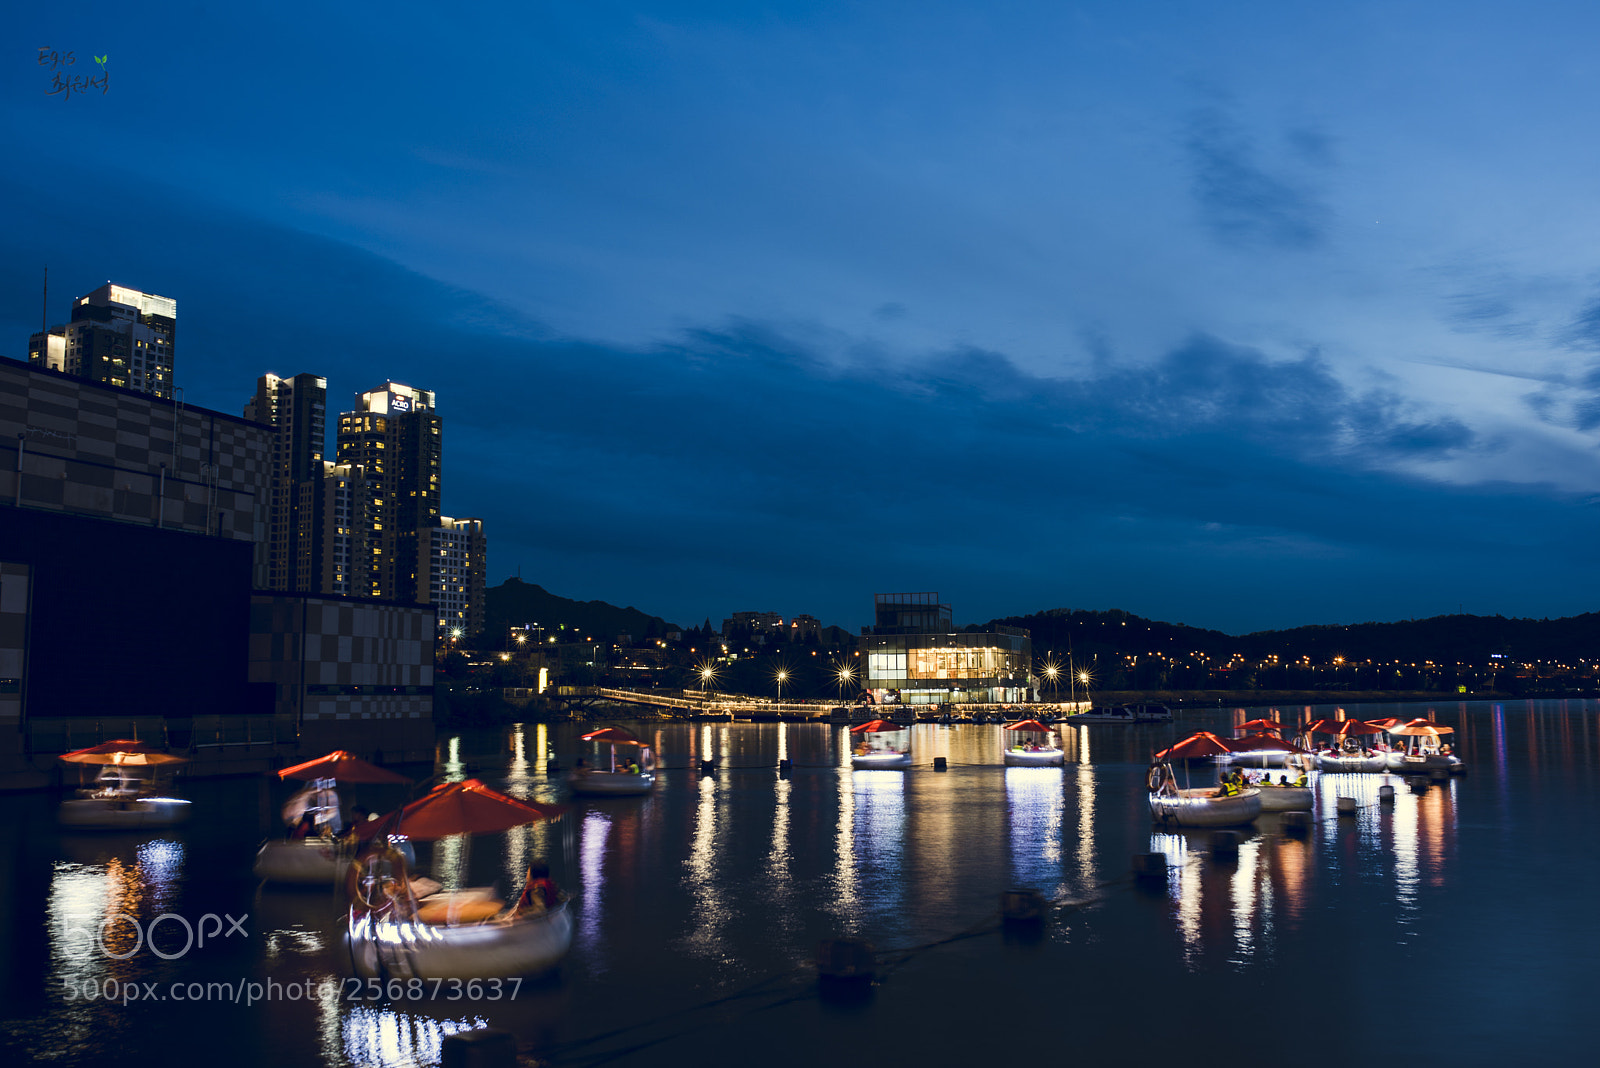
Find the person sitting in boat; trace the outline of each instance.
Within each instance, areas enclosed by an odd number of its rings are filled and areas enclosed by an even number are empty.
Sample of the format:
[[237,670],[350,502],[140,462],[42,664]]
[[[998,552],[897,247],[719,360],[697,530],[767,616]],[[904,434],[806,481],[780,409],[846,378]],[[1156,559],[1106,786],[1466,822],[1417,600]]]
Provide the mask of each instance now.
[[630,760],[626,768],[627,773],[631,775],[640,775],[640,767],[636,760]]
[[559,901],[559,891],[550,875],[548,864],[536,863],[528,868],[525,886],[512,911],[518,914],[536,914],[545,912]]
[[1303,788],[1308,786],[1308,777],[1304,768],[1301,768],[1297,777],[1293,785],[1298,788]]

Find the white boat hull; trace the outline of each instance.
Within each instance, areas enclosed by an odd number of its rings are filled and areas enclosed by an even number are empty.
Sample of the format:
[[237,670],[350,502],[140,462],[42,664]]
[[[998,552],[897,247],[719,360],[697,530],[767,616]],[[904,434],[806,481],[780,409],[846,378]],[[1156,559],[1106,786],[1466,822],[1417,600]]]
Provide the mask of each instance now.
[[1387,762],[1387,770],[1400,774],[1424,774],[1437,769],[1444,769],[1456,773],[1465,769],[1459,758],[1453,755],[1434,754],[1424,755],[1409,755],[1397,752],[1389,754]]
[[1035,751],[1007,751],[1003,754],[1005,766],[1032,767],[1059,766],[1063,765],[1063,752],[1058,749]]
[[1149,799],[1151,813],[1156,822],[1186,827],[1223,827],[1247,824],[1258,818],[1262,810],[1261,789],[1249,787],[1236,795],[1228,797],[1215,797],[1215,788],[1207,788],[1151,793]]
[[863,754],[851,756],[851,768],[862,770],[901,770],[911,768],[911,753],[885,752]]
[[152,829],[175,826],[187,820],[192,806],[187,799],[160,797],[136,797],[132,798],[79,798],[62,801],[58,813],[59,823],[64,827],[88,830],[129,830]]
[[554,968],[571,948],[573,924],[565,902],[544,913],[512,919],[451,926],[374,919],[370,914],[350,917],[346,941],[353,970],[361,979],[495,979],[538,974]]
[[253,870],[258,878],[272,882],[293,884],[330,886],[343,879],[348,869],[351,858],[337,849],[334,844],[325,839],[284,840],[263,843],[256,857]]
[[653,771],[639,773],[591,771],[582,773],[573,772],[566,777],[567,784],[574,794],[594,796],[630,796],[648,794],[653,788],[656,777]]
[[1388,754],[1378,753],[1371,756],[1317,754],[1318,767],[1325,772],[1341,772],[1354,773],[1385,772],[1388,767]]
[[1057,722],[1057,726],[1068,726],[1080,724],[1113,723],[1131,724],[1138,721],[1132,714],[1124,715],[1115,715],[1099,713],[1080,713],[1067,716]]
[[1313,795],[1310,787],[1263,785],[1258,788],[1261,794],[1261,812],[1313,811]]

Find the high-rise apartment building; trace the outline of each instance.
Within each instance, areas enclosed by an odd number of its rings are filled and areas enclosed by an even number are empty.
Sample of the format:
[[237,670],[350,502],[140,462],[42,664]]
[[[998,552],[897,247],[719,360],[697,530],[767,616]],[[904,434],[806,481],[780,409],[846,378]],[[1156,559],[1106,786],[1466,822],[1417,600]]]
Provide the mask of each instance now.
[[268,590],[331,593],[321,585],[316,564],[320,555],[311,541],[320,536],[322,523],[318,514],[301,515],[302,506],[319,512],[320,494],[302,495],[303,487],[322,483],[326,426],[326,378],[305,373],[287,379],[269,373],[258,379],[256,393],[244,410],[244,417],[273,427],[268,516]]
[[481,518],[456,519],[441,517],[440,526],[431,529],[430,573],[432,597],[440,639],[450,638],[454,629],[459,628],[463,636],[474,636],[483,630],[486,577],[486,541]]
[[176,300],[147,293],[109,283],[73,302],[70,322],[30,336],[29,364],[168,399],[175,395],[173,381],[176,317]]
[[296,573],[307,577],[312,591],[343,596],[371,597],[371,543],[369,537],[379,503],[362,467],[323,462],[317,478],[298,483],[296,548],[300,555]]
[[340,465],[359,466],[364,472],[376,506],[367,526],[369,576],[362,585],[366,595],[413,604],[426,604],[431,598],[430,566],[431,530],[439,525],[442,437],[433,393],[388,381],[380,388],[357,395],[357,410],[341,414],[337,431],[337,460]]

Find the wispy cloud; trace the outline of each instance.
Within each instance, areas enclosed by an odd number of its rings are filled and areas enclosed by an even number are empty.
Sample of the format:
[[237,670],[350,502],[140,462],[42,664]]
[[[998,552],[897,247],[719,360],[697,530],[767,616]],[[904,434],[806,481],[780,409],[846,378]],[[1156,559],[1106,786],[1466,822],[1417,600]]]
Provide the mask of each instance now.
[[[1191,169],[1192,192],[1203,223],[1217,240],[1234,247],[1304,251],[1324,244],[1330,212],[1306,177],[1294,174],[1288,166],[1273,168],[1263,162],[1254,141],[1233,117],[1218,106],[1201,109],[1190,117],[1182,139]],[[1324,168],[1331,163],[1331,150],[1325,136],[1300,128],[1289,133],[1289,143],[1302,163]]]

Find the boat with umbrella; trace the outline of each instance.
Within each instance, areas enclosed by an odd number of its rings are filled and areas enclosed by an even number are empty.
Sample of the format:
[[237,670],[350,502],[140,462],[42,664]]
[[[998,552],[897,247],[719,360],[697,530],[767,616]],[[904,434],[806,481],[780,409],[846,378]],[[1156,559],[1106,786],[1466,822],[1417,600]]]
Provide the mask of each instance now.
[[1386,728],[1388,734],[1408,740],[1403,748],[1387,754],[1388,770],[1403,774],[1418,774],[1444,768],[1454,774],[1464,773],[1465,766],[1448,744],[1442,741],[1442,736],[1454,733],[1454,729],[1421,717],[1410,721],[1391,725]]
[[[535,900],[537,905],[508,907],[485,888],[441,892],[420,896],[403,855],[385,843],[366,850],[348,870],[345,883],[351,902],[348,917],[347,946],[353,973],[364,979],[492,979],[537,974],[556,966],[570,948],[574,928],[565,897]],[[422,798],[377,821],[373,839],[382,843],[391,834],[413,840],[434,841],[454,835],[493,834],[538,821],[558,819],[565,807],[518,800],[495,790],[476,779],[441,784]]]
[[290,884],[332,886],[343,876],[354,855],[354,841],[338,839],[340,816],[337,786],[349,784],[408,784],[413,780],[339,749],[326,755],[276,772],[280,781],[298,780],[308,784],[285,803],[280,814],[290,828],[304,828],[307,833],[281,840],[268,840],[259,848],[253,867],[255,876],[266,881]]
[[889,721],[874,719],[850,728],[853,741],[851,760],[851,768],[863,770],[902,770],[911,767],[910,729]]
[[603,727],[580,736],[580,740],[591,744],[596,762],[592,765],[583,760],[565,779],[573,794],[597,796],[631,796],[651,793],[656,780],[656,763],[652,747],[625,729],[618,727]]
[[1231,792],[1215,785],[1197,789],[1188,785],[1188,767],[1185,763],[1185,787],[1178,787],[1173,765],[1174,761],[1187,761],[1227,755],[1231,752],[1229,744],[1212,732],[1200,731],[1154,755],[1148,778],[1150,812],[1157,823],[1192,828],[1237,826],[1252,823],[1262,813],[1262,791],[1257,787],[1245,787]]
[[1036,720],[1029,719],[1003,725],[1004,737],[1007,743],[1003,755],[1003,761],[1006,766],[1036,767],[1047,766],[1063,766],[1063,750],[1055,744],[1053,729]]
[[64,754],[58,759],[84,770],[92,766],[100,769],[92,786],[86,784],[76,791],[75,797],[62,801],[57,816],[61,826],[85,830],[136,830],[172,827],[188,819],[193,804],[187,799],[171,796],[161,771],[188,762],[186,757],[165,753],[142,741],[119,739]]
[[1304,731],[1308,734],[1332,734],[1336,740],[1329,746],[1316,752],[1315,756],[1319,769],[1328,772],[1382,772],[1387,770],[1388,754],[1365,746],[1354,739],[1383,733],[1383,728],[1360,720],[1350,719],[1321,719],[1308,724]]
[[1233,751],[1230,761],[1235,766],[1255,768],[1281,767],[1284,763],[1284,751],[1262,746],[1244,744],[1254,737],[1263,736],[1280,739],[1287,725],[1275,719],[1259,718],[1235,726],[1236,737],[1228,743]]
[[1306,785],[1299,785],[1300,777],[1309,773],[1302,769],[1299,757],[1310,757],[1310,752],[1293,742],[1262,733],[1245,738],[1232,740],[1228,744],[1232,750],[1231,762],[1236,766],[1242,762],[1240,758],[1261,754],[1276,755],[1281,766],[1286,759],[1294,758],[1297,766],[1281,775],[1285,782],[1273,783],[1270,771],[1265,772],[1259,781],[1253,784],[1261,790],[1262,812],[1311,811],[1313,807],[1313,792],[1308,780]]

